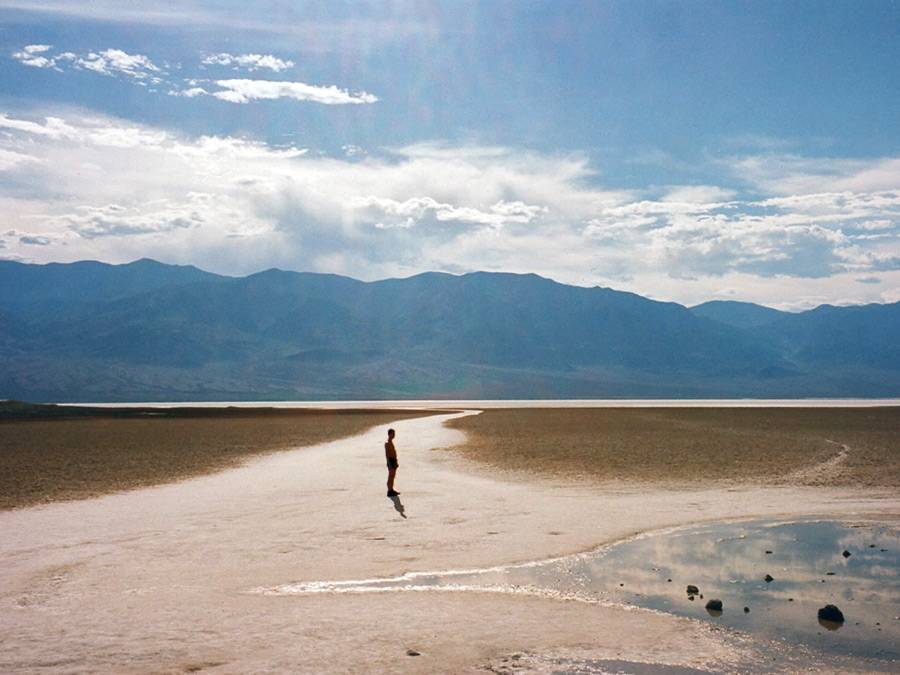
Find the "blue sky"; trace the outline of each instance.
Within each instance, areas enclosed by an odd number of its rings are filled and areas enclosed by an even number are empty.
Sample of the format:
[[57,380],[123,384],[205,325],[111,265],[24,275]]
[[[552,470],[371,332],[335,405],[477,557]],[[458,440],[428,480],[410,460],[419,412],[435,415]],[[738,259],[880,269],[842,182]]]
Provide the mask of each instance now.
[[0,200],[8,221],[0,225],[0,257],[40,262],[93,258],[117,263],[145,256],[236,275],[271,267],[340,273],[371,280],[435,269],[458,272],[480,269],[538,273],[569,283],[610,286],[689,304],[710,299],[742,299],[793,309],[817,304],[900,301],[900,44],[900,5],[896,2],[617,2],[145,3],[140,10],[125,2],[0,1]]

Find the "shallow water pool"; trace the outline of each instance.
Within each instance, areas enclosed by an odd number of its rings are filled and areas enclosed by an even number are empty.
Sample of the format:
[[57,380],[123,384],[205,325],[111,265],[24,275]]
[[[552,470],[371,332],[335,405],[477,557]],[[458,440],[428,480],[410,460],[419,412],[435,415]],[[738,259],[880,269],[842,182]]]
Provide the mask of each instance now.
[[[584,601],[633,605],[713,622],[758,635],[804,645],[821,652],[878,660],[888,667],[900,659],[900,532],[898,524],[806,520],[787,522],[760,521],[710,524],[641,535],[590,552],[542,562],[485,569],[408,574],[402,577],[338,582],[309,582],[259,590],[271,594],[400,592],[405,591],[435,591],[520,593]],[[844,623],[821,622],[816,614],[826,603],[838,606],[844,615]],[[705,609],[710,599],[722,600],[722,612]],[[698,588],[694,595],[687,594],[689,584]]]

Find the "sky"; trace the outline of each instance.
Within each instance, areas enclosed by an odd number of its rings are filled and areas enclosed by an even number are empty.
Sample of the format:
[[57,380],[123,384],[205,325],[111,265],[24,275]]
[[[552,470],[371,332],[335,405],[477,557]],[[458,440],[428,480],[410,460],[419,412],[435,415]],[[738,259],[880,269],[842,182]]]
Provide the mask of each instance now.
[[94,259],[118,264],[145,257],[237,276],[270,268],[335,273],[370,280],[437,270],[458,273],[480,270],[540,274],[564,283],[610,287],[689,305],[711,300],[743,300],[796,311],[824,303],[900,302],[900,1],[880,1],[500,2],[147,2],[0,0],[0,258],[41,263]]

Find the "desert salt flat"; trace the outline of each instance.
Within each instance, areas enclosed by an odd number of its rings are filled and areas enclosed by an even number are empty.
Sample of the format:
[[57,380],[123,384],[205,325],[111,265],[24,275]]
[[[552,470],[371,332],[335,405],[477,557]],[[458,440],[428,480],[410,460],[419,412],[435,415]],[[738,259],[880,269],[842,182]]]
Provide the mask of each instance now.
[[823,488],[758,488],[667,490],[618,485],[596,486],[509,480],[488,474],[452,453],[431,451],[460,441],[460,434],[441,423],[465,412],[396,422],[401,462],[396,503],[384,498],[383,426],[352,438],[255,459],[242,467],[187,481],[98,498],[0,513],[0,640],[0,670],[22,672],[120,672],[205,670],[223,672],[454,672],[524,668],[536,671],[582,668],[611,673],[623,663],[634,672],[665,672],[826,669],[851,672],[877,669],[863,660],[837,660],[686,617],[621,605],[571,602],[557,597],[470,592],[395,594],[264,594],[257,590],[312,582],[388,578],[416,572],[486,568],[566,556],[648,531],[694,523],[797,515],[888,519],[900,515],[900,500],[894,491]]

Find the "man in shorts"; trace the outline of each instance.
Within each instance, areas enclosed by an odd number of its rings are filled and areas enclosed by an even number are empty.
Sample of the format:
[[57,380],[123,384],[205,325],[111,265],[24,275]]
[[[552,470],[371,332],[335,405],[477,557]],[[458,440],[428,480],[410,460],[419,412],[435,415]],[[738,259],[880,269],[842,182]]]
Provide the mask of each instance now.
[[395,429],[388,429],[388,440],[384,443],[388,471],[387,486],[387,496],[391,497],[397,496],[401,494],[394,490],[394,482],[397,470],[399,466],[396,450],[393,441],[395,434]]

